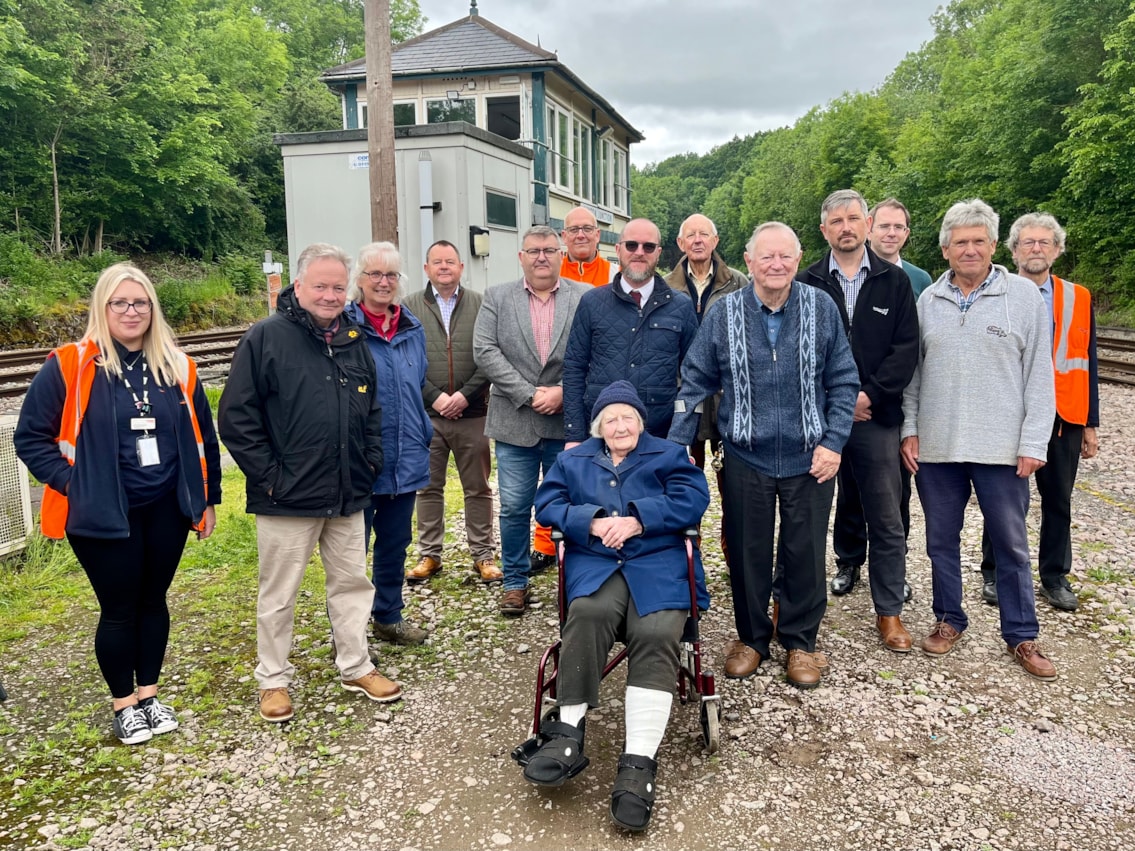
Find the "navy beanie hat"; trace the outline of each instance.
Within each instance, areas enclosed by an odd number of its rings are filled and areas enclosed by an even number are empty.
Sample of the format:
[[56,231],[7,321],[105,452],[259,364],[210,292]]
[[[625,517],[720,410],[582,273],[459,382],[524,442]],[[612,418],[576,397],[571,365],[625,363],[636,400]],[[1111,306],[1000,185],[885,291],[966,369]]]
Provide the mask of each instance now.
[[590,420],[594,421],[605,407],[612,404],[625,404],[630,406],[638,412],[645,422],[647,413],[644,405],[632,384],[626,380],[619,380],[610,384],[601,392],[592,409]]

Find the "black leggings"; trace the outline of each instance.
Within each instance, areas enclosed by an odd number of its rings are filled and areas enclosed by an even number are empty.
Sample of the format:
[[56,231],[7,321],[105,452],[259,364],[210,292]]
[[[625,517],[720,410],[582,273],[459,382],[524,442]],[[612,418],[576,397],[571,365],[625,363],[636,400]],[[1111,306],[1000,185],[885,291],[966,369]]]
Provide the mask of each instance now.
[[69,535],[68,539],[95,592],[101,611],[95,638],[95,652],[102,673],[114,698],[126,698],[135,692],[135,686],[157,685],[168,640],[170,620],[165,598],[185,546],[190,522],[181,512],[175,489],[154,502],[129,511],[130,536],[125,539],[108,539]]

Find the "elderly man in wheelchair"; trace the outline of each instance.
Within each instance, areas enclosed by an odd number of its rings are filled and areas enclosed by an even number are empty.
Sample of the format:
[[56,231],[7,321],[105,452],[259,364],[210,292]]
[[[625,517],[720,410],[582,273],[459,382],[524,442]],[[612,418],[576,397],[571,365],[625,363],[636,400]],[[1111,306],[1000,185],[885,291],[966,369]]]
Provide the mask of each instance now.
[[[684,531],[700,521],[710,499],[704,473],[691,463],[682,447],[644,432],[645,406],[629,381],[616,381],[601,392],[592,411],[592,438],[561,454],[538,490],[535,504],[537,521],[561,531],[565,542],[564,573],[567,618],[562,625],[557,687],[557,709],[544,718],[523,772],[525,779],[540,786],[559,786],[582,771],[590,763],[584,752],[586,711],[598,705],[600,680],[613,642],[622,640],[627,648],[628,668],[625,701],[625,743],[611,797],[611,819],[624,830],[641,831],[648,826],[655,795],[656,757],[669,717],[678,674],[679,646],[689,613],[691,594]],[[700,557],[695,548],[695,577],[699,610],[709,605]]]

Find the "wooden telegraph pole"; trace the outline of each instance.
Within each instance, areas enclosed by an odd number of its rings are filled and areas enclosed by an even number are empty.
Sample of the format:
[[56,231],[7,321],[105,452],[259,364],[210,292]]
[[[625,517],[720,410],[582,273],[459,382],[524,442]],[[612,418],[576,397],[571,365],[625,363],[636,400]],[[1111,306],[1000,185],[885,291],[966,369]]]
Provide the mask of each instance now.
[[365,0],[365,26],[370,204],[372,240],[398,243],[398,217],[395,163],[390,14],[390,0]]

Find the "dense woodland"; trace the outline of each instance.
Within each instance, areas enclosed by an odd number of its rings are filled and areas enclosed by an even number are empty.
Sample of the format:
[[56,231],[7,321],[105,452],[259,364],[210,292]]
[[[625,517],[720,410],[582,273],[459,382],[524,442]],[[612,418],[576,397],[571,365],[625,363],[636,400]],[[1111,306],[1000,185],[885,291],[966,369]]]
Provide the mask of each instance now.
[[704,156],[683,155],[644,168],[632,177],[634,211],[660,223],[665,243],[672,244],[682,219],[696,210],[709,215],[718,226],[723,254],[733,265],[741,265],[744,242],[756,224],[769,219],[783,220],[799,232],[809,260],[827,248],[818,229],[820,203],[829,191],[855,187],[872,202],[896,195],[912,210],[912,236],[903,254],[935,275],[944,268],[936,236],[943,212],[956,200],[982,196],[1001,214],[1003,240],[1014,217],[1039,208],[1056,214],[1069,230],[1068,252],[1059,264],[1064,273],[1090,284],[1113,310],[1135,306],[1135,4],[1126,0],[956,0],[934,17],[936,36],[902,62],[876,92],[852,93],[810,111],[792,127],[732,140]]
[[[282,161],[271,134],[340,127],[338,102],[317,79],[319,71],[363,54],[363,0],[0,0],[0,264],[18,248],[48,255],[86,258],[101,251],[173,254],[207,260],[285,247]],[[658,221],[670,245],[684,216],[700,210],[716,220],[727,260],[740,266],[744,239],[758,222],[776,217],[798,229],[811,259],[823,246],[818,229],[819,202],[832,189],[855,186],[873,201],[896,194],[913,210],[913,234],[905,255],[934,273],[942,268],[935,233],[943,211],[955,200],[976,195],[994,204],[1006,227],[1017,214],[1046,208],[1067,223],[1070,243],[1062,271],[1095,286],[1113,308],[1135,303],[1135,3],[1126,0],[956,0],[935,17],[936,36],[904,60],[875,92],[847,94],[806,114],[794,126],[730,141],[705,156],[683,155],[637,170],[632,179],[634,211]],[[416,0],[393,0],[393,30],[398,40],[420,33],[425,23]]]

